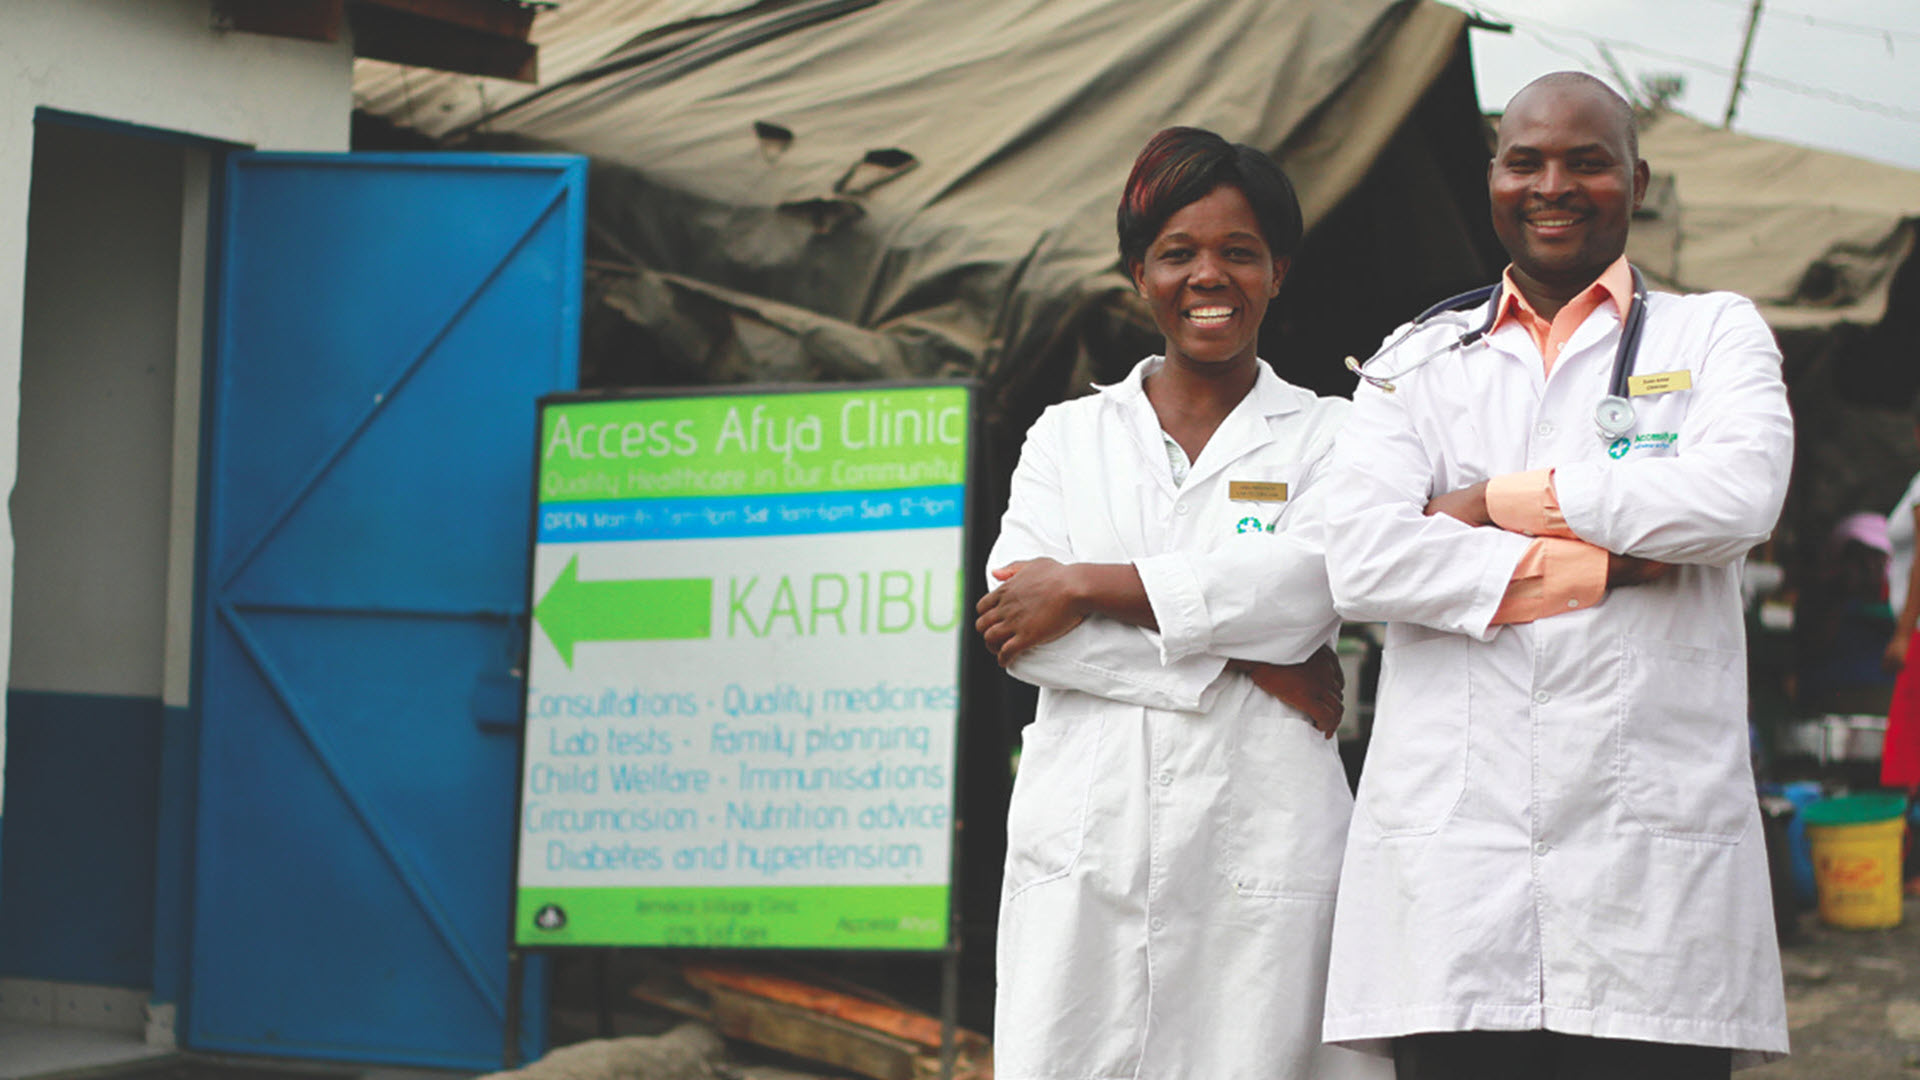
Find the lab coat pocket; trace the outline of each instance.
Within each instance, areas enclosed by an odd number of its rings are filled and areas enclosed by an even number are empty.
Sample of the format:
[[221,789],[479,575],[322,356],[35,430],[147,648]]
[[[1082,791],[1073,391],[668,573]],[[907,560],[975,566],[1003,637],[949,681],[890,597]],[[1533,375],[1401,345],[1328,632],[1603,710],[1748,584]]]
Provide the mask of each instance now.
[[1405,637],[1389,640],[1376,697],[1375,725],[1360,783],[1358,807],[1383,836],[1422,835],[1436,832],[1451,817],[1467,786],[1469,727],[1469,679],[1465,637],[1413,627],[1393,627]]
[[1336,891],[1352,799],[1337,753],[1301,715],[1276,703],[1269,705],[1256,690],[1254,703],[1236,719],[1241,726],[1229,763],[1228,814],[1228,867],[1234,889],[1242,896],[1299,899],[1331,899]]
[[1678,839],[1727,844],[1739,842],[1753,818],[1756,796],[1750,769],[1744,693],[1745,665],[1741,652],[1689,645],[1656,638],[1623,635],[1620,650],[1615,759],[1617,791],[1627,815],[1653,834]]
[[1051,710],[1024,729],[1022,752],[1008,811],[1008,847],[1003,893],[1008,899],[1029,887],[1064,876],[1079,857],[1106,718],[1103,709],[1083,707],[1077,695],[1061,695]]

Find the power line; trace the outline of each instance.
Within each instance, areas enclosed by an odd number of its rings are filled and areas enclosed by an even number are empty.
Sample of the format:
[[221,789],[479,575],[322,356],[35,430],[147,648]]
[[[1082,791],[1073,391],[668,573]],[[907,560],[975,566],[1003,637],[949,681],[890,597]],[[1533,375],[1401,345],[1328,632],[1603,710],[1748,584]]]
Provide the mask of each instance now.
[[1757,72],[1749,71],[1747,75],[1748,80],[1780,89],[1905,121],[1920,122],[1920,110],[1905,108],[1844,93],[1798,83]]
[[[1791,19],[1822,28],[1877,38],[1887,42],[1891,51],[1891,43],[1896,40],[1920,41],[1920,31],[1909,31],[1850,22],[1792,10],[1769,6],[1766,12],[1768,16]],[[1725,6],[1745,8],[1746,0],[1712,0]]]
[[[1734,75],[1733,70],[1723,65],[1577,29],[1531,19],[1518,19],[1483,4],[1479,9],[1524,30],[1537,39],[1541,30],[1582,39],[1600,45],[1604,45],[1671,63],[1679,64],[1731,79]],[[1909,122],[1920,122],[1920,111],[1796,82],[1750,70],[1745,74],[1748,80],[1782,90],[1807,96]],[[1591,64],[1583,59],[1582,66],[1591,68]]]

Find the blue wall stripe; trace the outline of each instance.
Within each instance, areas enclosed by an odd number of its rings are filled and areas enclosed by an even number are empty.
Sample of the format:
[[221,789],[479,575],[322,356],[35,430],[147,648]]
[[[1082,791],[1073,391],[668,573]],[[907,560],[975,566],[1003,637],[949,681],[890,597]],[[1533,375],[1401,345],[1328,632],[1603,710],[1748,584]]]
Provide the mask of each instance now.
[[10,690],[7,694],[8,770],[0,851],[0,975],[136,988],[150,987],[154,964],[155,830],[162,738],[162,706],[159,699]]
[[187,992],[190,920],[193,789],[197,770],[197,723],[191,709],[170,706],[163,708],[157,805],[156,858],[152,920],[153,929],[152,1000],[161,1004],[182,1002]]
[[538,541],[546,543],[732,538],[953,527],[962,526],[963,486],[938,485],[876,491],[784,495],[677,498],[541,503]]

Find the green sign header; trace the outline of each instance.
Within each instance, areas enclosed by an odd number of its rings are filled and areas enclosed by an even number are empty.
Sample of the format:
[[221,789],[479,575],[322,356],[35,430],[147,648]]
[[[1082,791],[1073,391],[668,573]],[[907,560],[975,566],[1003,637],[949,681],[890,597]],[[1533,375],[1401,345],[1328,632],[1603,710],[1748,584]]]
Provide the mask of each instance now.
[[968,432],[967,392],[958,386],[586,402],[550,406],[545,410],[539,462],[541,502],[790,494],[893,489],[963,483]]

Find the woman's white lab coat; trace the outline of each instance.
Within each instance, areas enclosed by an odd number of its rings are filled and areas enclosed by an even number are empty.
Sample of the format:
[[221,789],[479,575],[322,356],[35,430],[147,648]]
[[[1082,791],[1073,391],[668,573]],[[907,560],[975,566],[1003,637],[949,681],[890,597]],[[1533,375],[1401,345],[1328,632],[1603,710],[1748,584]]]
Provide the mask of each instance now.
[[[1745,553],[1769,535],[1782,505],[1792,454],[1792,424],[1772,335],[1749,302],[1725,293],[1688,297],[1652,294],[1636,369],[1641,374],[1684,372],[1690,387],[1633,398],[1639,422],[1628,440],[1602,441],[1592,415],[1608,384],[1621,321],[1605,303],[1573,335],[1548,378],[1524,328],[1508,323],[1479,346],[1449,355],[1398,379],[1394,394],[1363,385],[1336,454],[1329,499],[1330,579],[1344,616],[1390,622],[1374,727],[1343,871],[1325,1029],[1328,1039],[1357,1042],[1419,1031],[1540,1028],[1594,1036],[1730,1047],[1743,1065],[1786,1051],[1787,1034],[1764,843],[1749,761],[1744,633],[1738,576]],[[1599,605],[1515,626],[1488,625],[1529,538],[1420,513],[1427,498],[1505,473],[1550,468],[1566,522],[1577,536],[1609,550],[1678,564],[1663,580],[1612,590]],[[1368,368],[1387,377],[1485,319],[1485,307],[1420,332]]]
[[1318,478],[1348,403],[1292,388],[1261,363],[1256,386],[1219,428],[1178,488],[1142,377],[1161,363],[1152,357],[1119,384],[1047,410],[1028,435],[989,568],[1043,555],[1065,562],[1135,562],[1163,631],[1158,635],[1097,617],[1016,659],[1011,673],[1042,688],[1036,720],[1028,727],[1009,814],[1009,845],[998,935],[996,1073],[1005,1080],[1041,1077],[1314,1080],[1388,1077],[1385,1062],[1321,1045],[1320,1023],[1333,897],[1351,800],[1336,749],[1295,712],[1222,667],[1226,657],[1297,663],[1334,637],[1338,626],[1324,580]]

